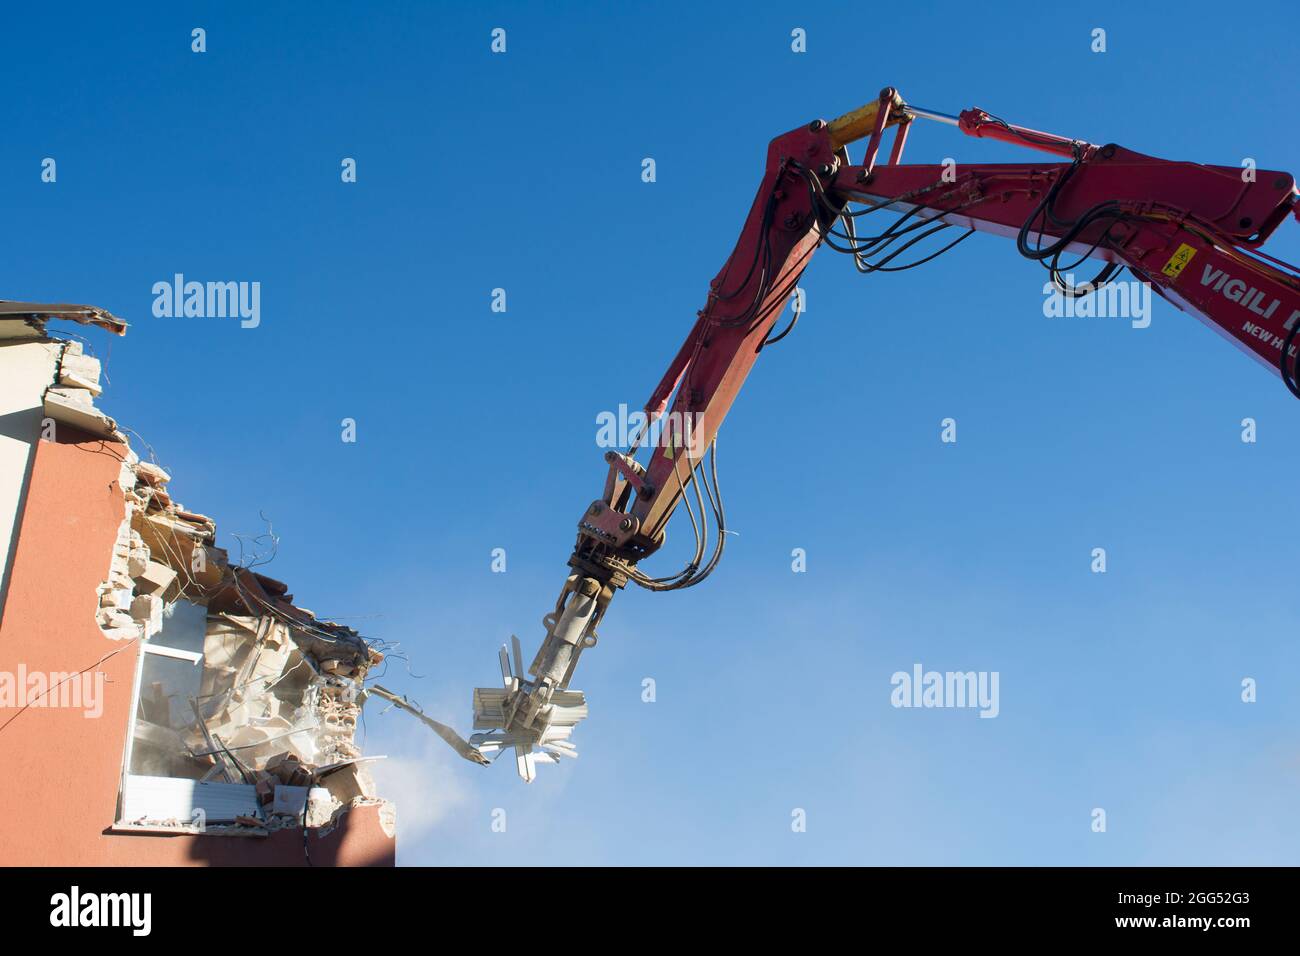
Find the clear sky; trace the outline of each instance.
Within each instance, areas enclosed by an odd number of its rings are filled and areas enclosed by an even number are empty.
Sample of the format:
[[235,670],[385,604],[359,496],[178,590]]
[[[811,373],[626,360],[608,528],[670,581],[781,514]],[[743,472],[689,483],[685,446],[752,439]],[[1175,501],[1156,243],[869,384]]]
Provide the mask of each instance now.
[[[578,517],[604,482],[594,416],[645,399],[689,328],[748,211],[771,137],[862,104],[892,84],[912,103],[949,113],[976,105],[1024,125],[1176,159],[1300,171],[1290,4],[1258,3],[1234,10],[1201,1],[1176,4],[678,4],[160,4],[152,8],[22,4],[5,11],[0,48],[6,90],[0,170],[2,297],[96,303],[133,324],[125,340],[89,333],[111,382],[99,405],[153,444],[180,501],[216,518],[225,547],[271,520],[281,548],[266,572],[289,583],[298,603],[401,646],[382,681],[468,733],[471,687],[499,683],[495,650],[514,631],[531,657],[562,580]],[[1149,329],[1119,319],[1045,318],[1042,271],[1001,238],[977,235],[925,269],[862,278],[846,258],[822,251],[804,277],[808,310],[795,334],[762,356],[718,442],[732,540],[718,573],[687,593],[621,592],[576,678],[593,713],[574,736],[582,756],[523,785],[506,761],[485,770],[465,763],[407,715],[368,706],[366,751],[390,755],[380,783],[399,802],[399,861],[406,864],[725,863],[975,864],[1295,863],[1300,847],[1294,807],[1300,779],[1300,655],[1296,652],[1292,480],[1300,460],[1300,408],[1278,381],[1192,318],[1157,300]],[[1001,713],[891,707],[891,674],[923,668],[998,672]],[[154,317],[152,286],[173,277],[261,282],[261,321]],[[1034,155],[930,125],[912,132],[912,162],[1030,160]],[[689,534],[680,526],[650,571],[676,570]],[[1297,223],[1288,222],[1268,250],[1300,260]],[[507,573],[491,573],[491,549],[506,548]],[[958,421],[957,444],[939,441],[946,417]],[[490,311],[492,289],[507,289],[507,312]],[[1258,702],[1241,702],[1242,679],[1257,680]],[[489,51],[495,27],[507,30],[506,54]],[[191,53],[192,28],[205,28],[207,52]],[[1244,417],[1257,420],[1258,442],[1240,440]],[[57,182],[41,182],[43,158],[57,160]],[[357,182],[340,181],[343,158],[356,159]],[[806,30],[807,53],[791,52],[792,29]],[[806,549],[807,572],[791,572],[792,549]],[[1096,547],[1107,549],[1107,573],[1090,571]],[[342,419],[356,420],[357,442],[341,441]],[[1093,808],[1106,810],[1106,833],[1092,832]]]

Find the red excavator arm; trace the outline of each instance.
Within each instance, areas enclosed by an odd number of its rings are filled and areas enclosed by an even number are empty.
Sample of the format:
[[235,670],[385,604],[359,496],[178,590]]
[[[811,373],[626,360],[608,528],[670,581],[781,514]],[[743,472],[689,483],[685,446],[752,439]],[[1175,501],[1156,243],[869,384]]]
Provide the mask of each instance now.
[[[525,677],[516,639],[513,668],[502,649],[503,688],[475,690],[475,727],[475,754],[513,746],[523,778],[532,780],[536,763],[574,754],[567,736],[587,711],[582,694],[567,689],[581,650],[596,644],[596,628],[614,593],[630,581],[655,591],[688,587],[706,578],[721,557],[726,530],[712,450],[716,433],[762,348],[787,334],[799,311],[780,332],[773,329],[813,252],[823,244],[850,255],[860,272],[897,271],[931,260],[977,230],[1014,238],[1019,254],[1042,262],[1064,296],[1081,296],[1100,289],[1125,267],[1165,299],[1202,319],[1275,372],[1298,398],[1295,339],[1300,317],[1300,282],[1295,269],[1257,250],[1296,206],[1295,180],[1290,174],[1156,159],[1115,145],[1098,146],[1009,124],[978,109],[951,116],[910,107],[890,88],[874,102],[829,123],[819,120],[778,137],[769,146],[764,177],[733,253],[711,284],[705,306],[645,407],[645,424],[627,453],[610,450],[605,491],[581,517],[569,575],[553,612],[544,619],[547,636]],[[951,123],[968,135],[997,139],[1054,155],[1059,161],[1001,165],[900,165],[909,125],[919,118]],[[651,579],[637,565],[663,544],[666,522],[683,502],[696,535],[695,557],[676,575]],[[1097,278],[1076,288],[1064,278],[1063,256],[1102,262]],[[946,229],[957,237],[911,263],[897,261],[909,248]],[[868,139],[861,165],[850,163],[847,145]],[[895,130],[888,164],[876,162],[887,130]],[[859,222],[876,222],[892,211],[895,221],[876,232],[864,232]],[[717,526],[712,554],[706,561],[708,510]]]

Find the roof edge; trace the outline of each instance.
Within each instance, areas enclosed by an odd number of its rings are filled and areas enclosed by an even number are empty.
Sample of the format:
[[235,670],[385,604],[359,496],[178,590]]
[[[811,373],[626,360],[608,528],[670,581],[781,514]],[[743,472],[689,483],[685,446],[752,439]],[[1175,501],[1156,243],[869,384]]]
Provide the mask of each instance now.
[[62,319],[74,321],[81,324],[96,325],[116,335],[124,335],[128,326],[126,322],[107,311],[94,306],[62,303],[49,304],[0,300],[0,320],[9,319],[44,321],[51,319]]

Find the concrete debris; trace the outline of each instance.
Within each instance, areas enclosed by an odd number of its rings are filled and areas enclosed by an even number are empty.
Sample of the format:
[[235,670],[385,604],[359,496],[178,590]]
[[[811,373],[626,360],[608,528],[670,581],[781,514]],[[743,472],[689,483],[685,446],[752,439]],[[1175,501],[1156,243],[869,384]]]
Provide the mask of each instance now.
[[141,553],[145,556],[140,563],[136,563],[133,556],[129,570],[135,582],[137,594],[164,594],[177,579],[179,572],[169,566],[149,559],[147,549],[142,549]]
[[512,635],[510,652],[504,645],[499,652],[503,688],[475,688],[473,692],[474,729],[494,732],[473,734],[468,742],[480,752],[489,756],[508,749],[514,749],[518,775],[529,784],[535,779],[537,764],[556,764],[564,757],[576,758],[579,754],[570,740],[574,727],[589,715],[585,695],[580,691],[564,689],[555,691],[527,727],[516,719],[515,706],[531,686],[523,675],[520,641]]
[[307,807],[309,788],[305,786],[278,785],[274,787],[271,808],[271,814],[286,814],[293,817],[301,817],[305,815]]
[[[268,613],[259,615],[213,612],[209,605],[204,616],[200,675],[187,686],[180,679],[160,689],[159,705],[143,694],[131,762],[131,774],[222,780],[253,785],[267,816],[288,812],[284,799],[301,789],[292,815],[302,818],[308,789],[320,789],[314,806],[323,820],[358,797],[375,798],[375,786],[354,739],[362,704],[361,683],[366,670],[381,658],[359,641],[316,634],[303,640],[302,626]],[[189,714],[175,715],[162,702],[191,691]],[[160,640],[184,639],[166,624],[160,630]],[[174,731],[178,737],[158,735],[158,726]],[[323,664],[334,664],[336,673],[325,673]],[[360,648],[368,656],[359,661]]]
[[515,750],[518,773],[523,780],[530,783],[535,779],[537,764],[556,764],[564,757],[576,758],[579,754],[570,740],[574,727],[589,714],[584,694],[578,691],[556,691],[531,728],[502,730],[511,723],[506,713],[506,706],[514,691],[475,687],[473,699],[475,729],[495,730],[491,733],[477,733],[471,736],[469,743],[488,756],[508,748]]
[[56,422],[69,425],[96,436],[120,440],[115,421],[95,408],[91,402],[93,396],[89,389],[59,386],[50,388],[46,393],[44,407],[46,416]]
[[93,357],[84,355],[80,350],[74,350],[71,346],[81,343],[69,343],[62,356],[59,371],[59,384],[68,388],[84,390],[95,396],[101,395],[100,376],[101,367],[99,360]]
[[133,598],[130,609],[130,615],[132,619],[144,626],[148,633],[156,633],[162,629],[164,602],[155,594],[143,594]]
[[148,462],[141,461],[136,464],[133,470],[137,478],[155,488],[160,488],[170,482],[171,476],[159,466]]

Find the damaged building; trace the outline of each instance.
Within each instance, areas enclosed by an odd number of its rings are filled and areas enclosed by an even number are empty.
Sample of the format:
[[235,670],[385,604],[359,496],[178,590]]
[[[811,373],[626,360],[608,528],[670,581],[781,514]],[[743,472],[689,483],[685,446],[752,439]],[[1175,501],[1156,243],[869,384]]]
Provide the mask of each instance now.
[[145,461],[115,421],[98,408],[101,364],[74,338],[60,333],[60,322],[92,324],[121,335],[126,323],[101,310],[80,306],[0,302],[0,715],[0,762],[7,785],[0,800],[0,864],[73,865],[392,865],[395,858],[395,808],[376,793],[368,757],[359,749],[357,736],[367,674],[384,656],[357,632],[296,605],[287,584],[233,563],[216,542],[215,522],[173,498],[171,475],[155,461]]

